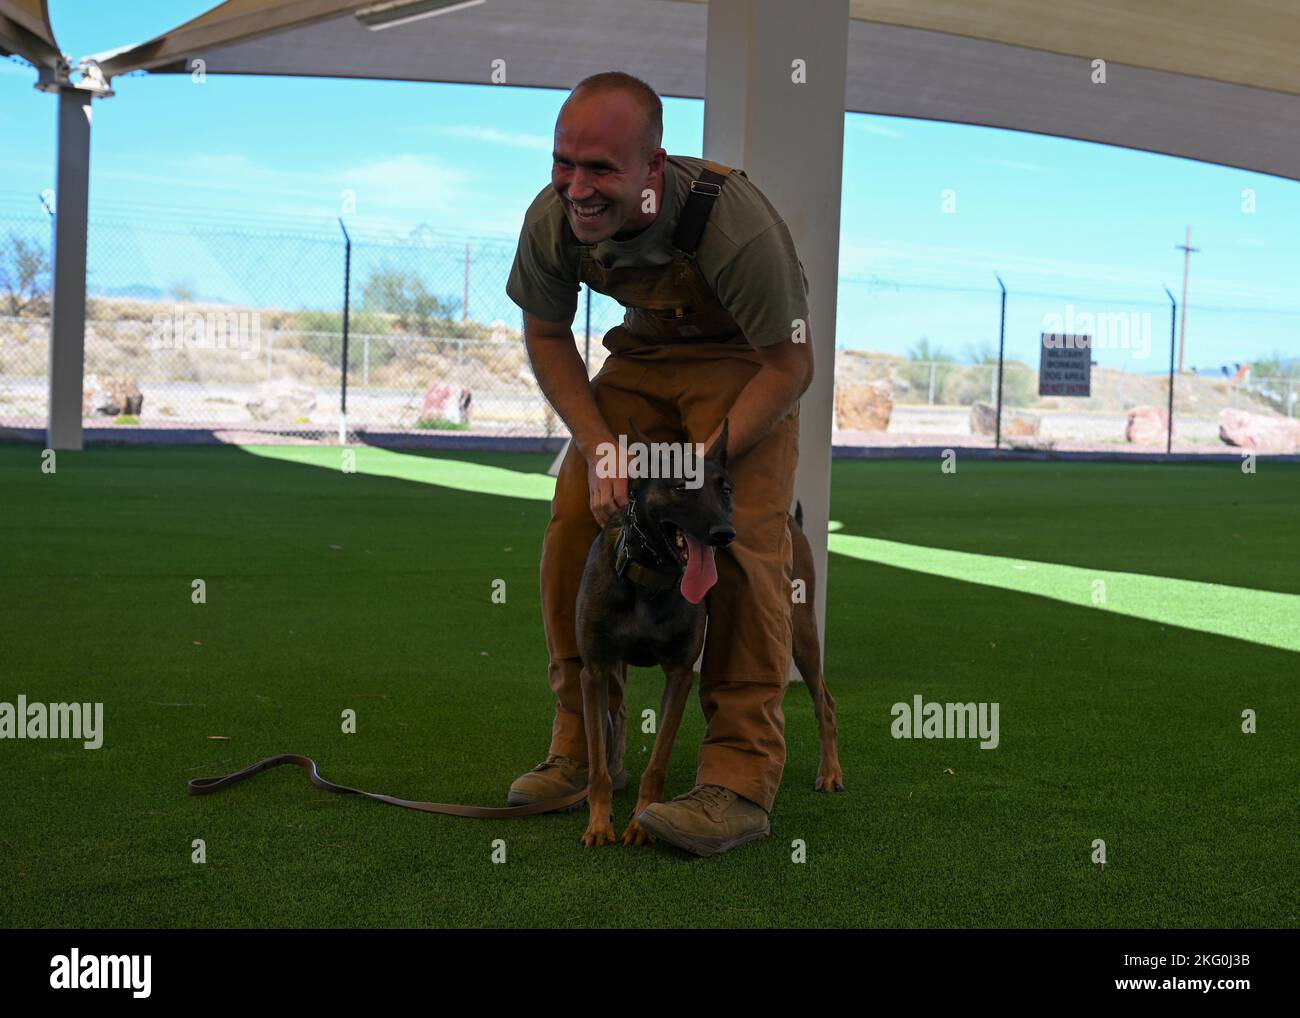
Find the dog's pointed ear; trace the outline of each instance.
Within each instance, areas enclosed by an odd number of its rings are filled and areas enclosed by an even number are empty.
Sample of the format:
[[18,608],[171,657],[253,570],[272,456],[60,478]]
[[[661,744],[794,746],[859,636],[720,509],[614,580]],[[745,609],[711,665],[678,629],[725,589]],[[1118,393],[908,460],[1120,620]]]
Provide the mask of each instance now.
[[705,459],[715,460],[725,467],[727,459],[727,448],[729,436],[729,418],[724,418],[722,430],[712,446],[706,453]]

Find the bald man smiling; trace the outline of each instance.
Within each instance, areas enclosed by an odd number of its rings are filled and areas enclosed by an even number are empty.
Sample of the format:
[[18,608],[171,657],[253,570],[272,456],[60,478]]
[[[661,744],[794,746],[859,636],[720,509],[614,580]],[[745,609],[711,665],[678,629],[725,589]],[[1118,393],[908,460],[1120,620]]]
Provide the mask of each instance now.
[[[734,488],[734,542],[716,552],[716,580],[706,597],[709,621],[699,684],[707,728],[693,790],[670,801],[647,806],[637,819],[652,835],[699,855],[714,855],[766,835],[786,756],[782,704],[791,652],[791,539],[787,528],[798,450],[799,399],[813,377],[812,344],[808,331],[807,282],[785,222],[744,172],[696,158],[669,156],[662,147],[662,103],[644,81],[611,71],[581,81],[566,100],[555,126],[552,180],[527,210],[506,292],[524,311],[526,347],[539,385],[574,439],[561,466],[541,558],[541,593],[550,660],[549,677],[557,702],[548,757],[512,784],[508,801],[523,804],[579,791],[587,782],[587,749],[574,610],[587,553],[600,528],[628,501],[627,478],[603,476],[595,469],[601,446],[617,443],[631,417],[652,442],[688,441],[710,447],[729,419],[728,464]],[[589,382],[571,328],[581,282],[625,306],[624,322],[603,336],[609,357]],[[616,791],[626,785],[624,670],[618,687],[608,691],[615,732],[610,769]]]

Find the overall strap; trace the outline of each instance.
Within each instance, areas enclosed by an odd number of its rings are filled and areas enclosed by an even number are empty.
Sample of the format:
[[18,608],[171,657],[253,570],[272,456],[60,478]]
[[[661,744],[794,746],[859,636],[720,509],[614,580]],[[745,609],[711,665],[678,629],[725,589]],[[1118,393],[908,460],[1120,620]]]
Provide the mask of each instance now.
[[721,193],[721,187],[732,172],[733,168],[707,160],[698,178],[692,180],[688,197],[678,221],[672,240],[673,246],[690,257],[694,256],[714,203]]

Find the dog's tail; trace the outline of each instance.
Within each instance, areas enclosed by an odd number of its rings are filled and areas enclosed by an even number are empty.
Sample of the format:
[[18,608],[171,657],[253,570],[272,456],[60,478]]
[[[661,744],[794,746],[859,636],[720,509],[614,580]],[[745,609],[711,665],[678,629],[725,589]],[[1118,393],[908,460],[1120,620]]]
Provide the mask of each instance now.
[[797,524],[802,528],[803,518],[801,501],[797,501],[796,504],[794,517]]

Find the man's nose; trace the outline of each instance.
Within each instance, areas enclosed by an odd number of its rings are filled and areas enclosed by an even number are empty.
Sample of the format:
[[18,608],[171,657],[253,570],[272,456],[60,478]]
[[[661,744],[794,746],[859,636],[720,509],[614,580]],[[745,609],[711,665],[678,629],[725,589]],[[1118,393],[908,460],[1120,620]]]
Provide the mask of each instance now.
[[572,174],[568,191],[570,199],[579,202],[594,195],[594,188],[587,178],[587,174],[580,170],[575,170]]

